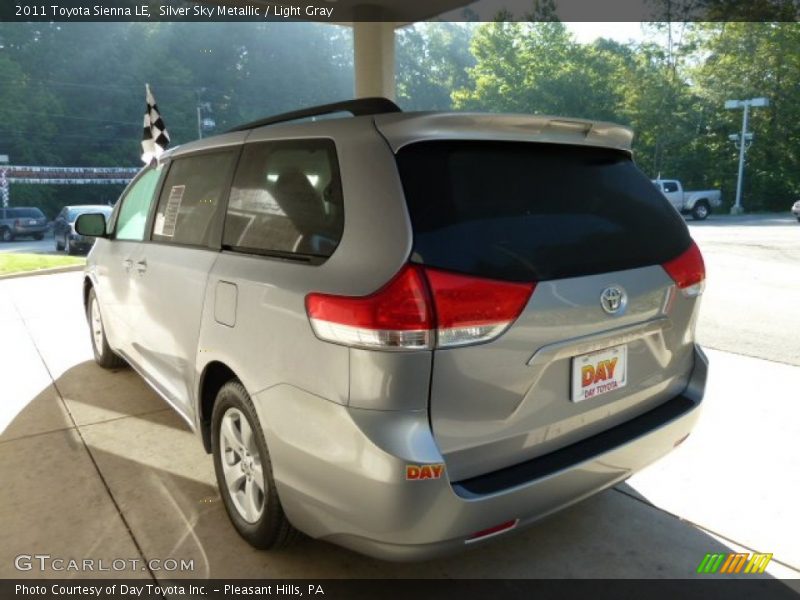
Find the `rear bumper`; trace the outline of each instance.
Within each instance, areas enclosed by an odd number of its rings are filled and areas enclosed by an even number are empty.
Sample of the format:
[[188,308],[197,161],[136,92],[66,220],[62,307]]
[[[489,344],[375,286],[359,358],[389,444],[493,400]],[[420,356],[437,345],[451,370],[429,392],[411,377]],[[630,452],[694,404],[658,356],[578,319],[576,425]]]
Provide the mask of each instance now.
[[482,543],[469,541],[470,535],[508,521],[519,520],[516,530],[618,483],[665,455],[689,435],[697,419],[705,385],[708,360],[697,347],[693,374],[683,394],[631,421],[533,461],[465,481],[452,482],[446,477],[407,481],[406,466],[442,463],[425,412],[400,412],[349,409],[306,394],[294,388],[269,389],[253,398],[265,428],[279,494],[290,521],[305,533],[386,560],[419,560]]
[[15,236],[23,236],[42,235],[46,233],[48,228],[45,224],[44,226],[21,226],[13,227],[12,230]]
[[83,251],[89,251],[95,242],[95,238],[85,237],[78,234],[70,234],[69,237],[73,249]]

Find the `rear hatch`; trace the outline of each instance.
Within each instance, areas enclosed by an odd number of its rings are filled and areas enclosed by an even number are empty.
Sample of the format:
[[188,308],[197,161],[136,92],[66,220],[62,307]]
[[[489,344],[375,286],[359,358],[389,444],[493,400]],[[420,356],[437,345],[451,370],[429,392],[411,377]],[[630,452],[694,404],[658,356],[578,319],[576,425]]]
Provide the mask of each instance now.
[[683,391],[693,364],[692,341],[696,296],[679,293],[674,277],[662,265],[695,249],[683,219],[635,166],[627,153],[616,149],[562,144],[509,141],[440,140],[411,143],[397,150],[397,160],[415,236],[411,261],[431,271],[456,273],[501,286],[511,281],[534,289],[515,317],[499,334],[482,343],[442,347],[443,337],[434,352],[430,394],[430,417],[434,435],[444,456],[451,481],[470,478],[541,456],[640,415]]
[[38,229],[46,226],[47,221],[45,215],[37,208],[16,208],[10,210],[9,217],[14,219],[16,228],[20,230],[29,229]]

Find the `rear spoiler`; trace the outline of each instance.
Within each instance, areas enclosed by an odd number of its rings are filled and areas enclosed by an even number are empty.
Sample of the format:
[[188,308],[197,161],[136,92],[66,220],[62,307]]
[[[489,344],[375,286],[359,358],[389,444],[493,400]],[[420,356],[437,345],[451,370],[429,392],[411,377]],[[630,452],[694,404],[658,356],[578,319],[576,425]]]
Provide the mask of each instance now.
[[394,152],[411,143],[441,139],[525,141],[603,147],[618,150],[631,154],[633,131],[629,128],[612,123],[541,115],[514,115],[471,113],[389,113],[374,116],[376,126],[389,143]]

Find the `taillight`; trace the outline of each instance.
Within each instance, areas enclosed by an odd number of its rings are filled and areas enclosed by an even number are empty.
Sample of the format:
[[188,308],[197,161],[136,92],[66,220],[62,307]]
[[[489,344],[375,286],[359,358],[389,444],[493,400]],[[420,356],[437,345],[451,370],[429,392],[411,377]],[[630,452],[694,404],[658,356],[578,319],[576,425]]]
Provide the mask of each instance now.
[[675,282],[678,287],[686,297],[696,297],[703,293],[705,282],[705,268],[702,254],[693,240],[690,247],[678,257],[663,264],[665,270]]
[[433,269],[425,269],[434,302],[437,325],[437,347],[448,347],[465,345],[489,340],[497,337],[507,329],[519,315],[527,303],[535,287],[535,283],[514,283],[474,277]]
[[388,284],[372,295],[361,297],[350,297],[313,293],[306,296],[306,307],[314,333],[321,339],[352,346],[404,350],[426,349],[431,348],[433,320],[430,303],[421,268],[407,264]]
[[351,346],[392,350],[414,350],[467,345],[491,340],[503,333],[521,313],[535,287],[535,283],[513,283],[462,275],[408,264],[383,288],[369,296],[353,297],[313,293],[306,296],[306,307],[313,330],[320,339]]

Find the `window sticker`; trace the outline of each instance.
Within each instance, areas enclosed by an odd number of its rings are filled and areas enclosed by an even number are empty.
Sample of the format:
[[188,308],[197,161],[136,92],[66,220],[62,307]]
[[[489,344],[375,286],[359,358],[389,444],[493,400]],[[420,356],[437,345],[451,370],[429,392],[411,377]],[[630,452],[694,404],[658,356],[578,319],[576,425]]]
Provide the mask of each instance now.
[[157,215],[154,234],[167,237],[174,237],[176,228],[177,218],[185,190],[186,185],[176,185],[171,188],[164,213]]

